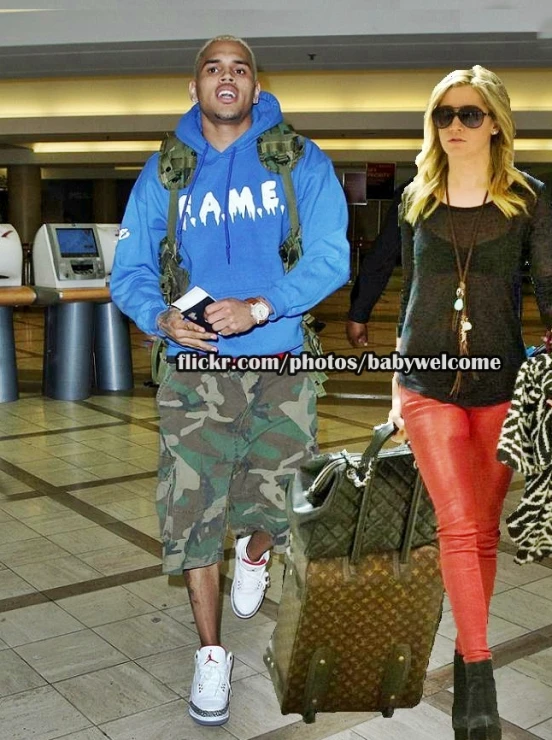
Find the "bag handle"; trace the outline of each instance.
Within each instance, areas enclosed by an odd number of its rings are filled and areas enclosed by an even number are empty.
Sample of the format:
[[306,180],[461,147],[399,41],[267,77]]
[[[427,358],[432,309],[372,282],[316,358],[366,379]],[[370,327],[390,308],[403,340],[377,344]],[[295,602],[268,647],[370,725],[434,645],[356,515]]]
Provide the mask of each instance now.
[[377,457],[382,447],[393,435],[396,431],[395,425],[390,421],[374,427],[374,434],[370,443],[363,454],[358,466],[358,472],[359,478],[364,477],[368,470],[371,460]]
[[[371,487],[375,474],[375,470],[369,470],[371,462],[375,466],[378,454],[385,443],[397,431],[392,421],[374,427],[374,434],[370,443],[362,456],[358,469],[358,481],[364,479],[364,489],[359,509],[359,513],[350,558],[352,565],[360,561],[365,524],[371,499]],[[418,471],[415,484],[405,528],[399,559],[400,565],[409,563],[416,522],[424,484]]]

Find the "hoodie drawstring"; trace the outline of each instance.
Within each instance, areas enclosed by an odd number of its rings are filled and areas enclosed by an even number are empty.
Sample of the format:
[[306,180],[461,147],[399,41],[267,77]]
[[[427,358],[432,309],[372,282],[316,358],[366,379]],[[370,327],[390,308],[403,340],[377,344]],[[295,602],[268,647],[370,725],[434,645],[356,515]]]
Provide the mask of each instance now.
[[[183,207],[181,211],[177,227],[176,236],[177,253],[181,245],[184,220],[186,217],[187,206],[192,194],[194,186],[205,161],[209,147],[208,143],[203,150],[191,180],[190,185],[186,194]],[[230,159],[227,176],[224,209],[225,250],[226,252],[227,263],[230,264],[231,260],[231,247],[229,225],[229,196],[233,165],[236,153],[236,149],[232,148],[230,154]]]
[[236,148],[232,148],[230,154],[230,159],[227,178],[224,211],[224,223],[225,231],[226,253],[227,262],[229,265],[231,261],[230,256],[231,247],[230,240],[229,223],[228,225],[229,217],[229,198],[230,186],[233,164],[236,152]]

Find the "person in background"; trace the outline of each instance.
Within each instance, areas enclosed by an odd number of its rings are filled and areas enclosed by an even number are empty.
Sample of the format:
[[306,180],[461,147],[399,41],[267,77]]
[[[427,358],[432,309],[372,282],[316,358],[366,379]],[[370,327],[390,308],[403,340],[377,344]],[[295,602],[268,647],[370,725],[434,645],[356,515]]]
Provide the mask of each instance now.
[[372,311],[386,287],[397,262],[401,250],[398,211],[404,189],[412,180],[408,180],[395,189],[393,199],[386,214],[380,231],[373,244],[362,260],[359,273],[355,280],[351,293],[346,332],[349,343],[354,347],[365,347],[368,341],[367,326]]
[[243,40],[222,35],[207,42],[198,53],[189,91],[193,106],[179,123],[175,134],[198,154],[192,181],[180,194],[179,254],[192,286],[200,287],[215,299],[203,312],[209,328],[184,319],[178,309],[165,305],[160,288],[159,244],[167,232],[168,193],[158,179],[158,154],[149,159],[133,190],[121,226],[111,281],[112,299],[144,332],[167,339],[167,366],[157,394],[160,417],[160,457],[157,501],[163,541],[163,572],[185,575],[199,640],[188,713],[198,724],[219,725],[228,720],[232,655],[220,642],[220,568],[228,523],[236,535],[235,568],[230,601],[236,616],[249,619],[260,608],[269,580],[267,569],[271,551],[283,553],[289,540],[284,497],[286,482],[316,448],[316,401],[313,381],[307,373],[293,375],[232,369],[195,372],[178,372],[175,357],[181,352],[234,358],[299,354],[303,347],[302,315],[348,280],[347,204],[330,160],[308,139],[292,174],[302,233],[302,254],[294,268],[285,273],[279,249],[291,226],[281,176],[267,170],[258,158],[257,139],[283,120],[279,104],[272,94],[261,92],[253,52]]
[[[496,573],[500,515],[511,477],[511,470],[496,460],[496,446],[511,399],[517,372],[526,357],[520,322],[520,284],[524,261],[528,260],[541,318],[548,330],[552,323],[552,214],[543,183],[516,169],[513,163],[515,130],[508,94],[501,80],[492,72],[478,65],[470,69],[453,71],[434,87],[425,113],[423,147],[416,160],[418,173],[404,193],[400,212],[403,274],[404,280],[398,331],[398,351],[405,356],[434,356],[446,352],[453,362],[449,367],[397,375],[393,380],[391,419],[410,443],[422,476],[436,510],[442,573],[457,629],[452,720],[456,740],[499,740],[501,733],[487,624]],[[501,369],[493,371],[458,370],[453,358],[500,357]]]

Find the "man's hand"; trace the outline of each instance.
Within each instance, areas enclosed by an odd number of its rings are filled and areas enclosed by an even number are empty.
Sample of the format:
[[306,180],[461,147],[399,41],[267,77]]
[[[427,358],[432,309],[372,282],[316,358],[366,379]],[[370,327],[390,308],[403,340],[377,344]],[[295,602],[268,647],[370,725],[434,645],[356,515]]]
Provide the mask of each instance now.
[[348,320],[346,326],[346,333],[350,344],[354,347],[363,347],[367,346],[368,342],[366,324],[350,320]]
[[188,320],[183,319],[180,311],[174,307],[169,307],[158,316],[157,324],[160,330],[168,337],[184,347],[189,347],[209,352],[216,352],[219,350],[206,342],[206,340],[217,340],[217,334],[208,332],[202,327]]
[[251,313],[251,307],[249,303],[235,298],[227,298],[215,302],[207,306],[204,313],[205,317],[209,322],[217,333],[223,336],[229,336],[246,332],[257,325]]

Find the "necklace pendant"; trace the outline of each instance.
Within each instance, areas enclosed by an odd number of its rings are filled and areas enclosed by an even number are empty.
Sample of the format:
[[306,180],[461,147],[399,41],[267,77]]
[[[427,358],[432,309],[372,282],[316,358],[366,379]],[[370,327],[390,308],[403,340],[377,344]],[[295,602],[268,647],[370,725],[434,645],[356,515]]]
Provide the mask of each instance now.
[[457,311],[461,311],[464,307],[464,300],[463,300],[465,293],[465,287],[462,281],[456,290],[456,299],[454,303],[454,309]]

